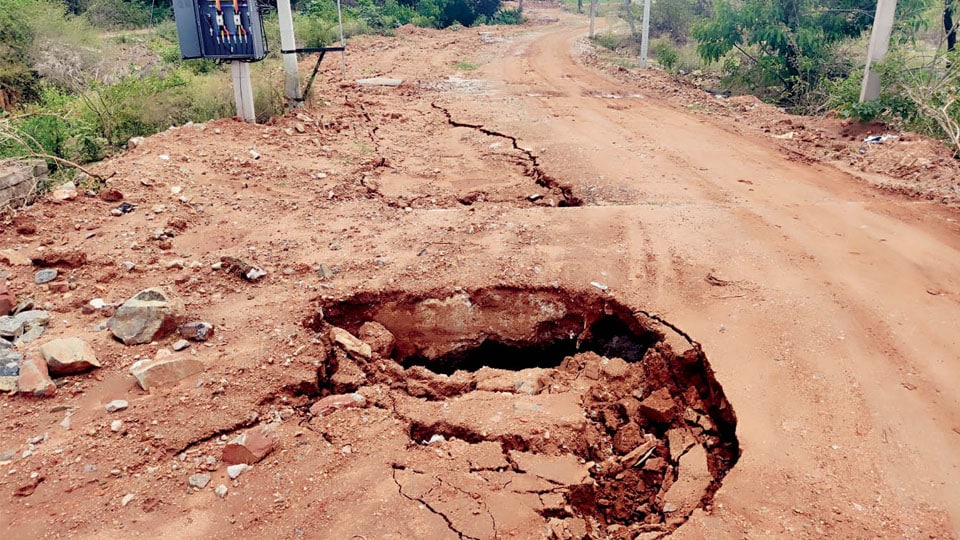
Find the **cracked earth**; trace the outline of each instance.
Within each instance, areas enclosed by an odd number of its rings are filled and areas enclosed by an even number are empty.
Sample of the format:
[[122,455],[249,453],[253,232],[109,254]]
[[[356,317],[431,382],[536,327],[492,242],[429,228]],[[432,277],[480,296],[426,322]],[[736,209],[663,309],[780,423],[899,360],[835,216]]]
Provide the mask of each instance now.
[[[225,535],[241,538],[688,538],[957,537],[960,514],[960,407],[959,401],[960,226],[955,206],[957,164],[934,143],[906,133],[892,143],[860,148],[867,127],[792,117],[749,98],[721,100],[659,72],[611,68],[585,39],[587,21],[547,3],[526,2],[532,22],[520,27],[442,31],[402,28],[395,37],[359,37],[350,44],[346,81],[337,65],[325,65],[306,107],[259,126],[224,120],[170,129],[95,167],[133,212],[114,215],[120,201],[86,196],[59,204],[44,199],[1,225],[0,248],[23,254],[26,266],[0,259],[0,271],[17,299],[29,298],[52,315],[40,340],[80,336],[94,349],[102,367],[90,373],[58,377],[52,398],[0,395],[0,529],[12,538],[195,538]],[[210,340],[173,353],[174,336],[125,347],[102,327],[120,302],[153,285],[166,287],[183,302],[185,319],[209,321],[217,330]],[[139,360],[168,354],[201,362],[202,370],[174,384],[143,391],[128,370]],[[223,461],[224,449],[237,435],[266,424],[275,430],[277,449],[234,478]],[[60,270],[58,285],[35,285],[32,258]],[[220,270],[224,259],[267,271],[257,282]],[[353,80],[379,75],[405,79],[397,88],[358,86]],[[117,398],[130,402],[125,410],[107,413],[104,406]],[[464,59],[480,68],[457,73]]]

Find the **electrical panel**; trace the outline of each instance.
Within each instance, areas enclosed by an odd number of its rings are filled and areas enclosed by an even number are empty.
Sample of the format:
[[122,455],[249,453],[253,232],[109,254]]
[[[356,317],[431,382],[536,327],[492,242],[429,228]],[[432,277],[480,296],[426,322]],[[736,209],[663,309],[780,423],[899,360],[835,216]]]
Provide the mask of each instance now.
[[261,16],[256,0],[173,0],[174,10],[182,59],[202,58],[228,60],[253,61],[262,60],[266,55],[267,51]]

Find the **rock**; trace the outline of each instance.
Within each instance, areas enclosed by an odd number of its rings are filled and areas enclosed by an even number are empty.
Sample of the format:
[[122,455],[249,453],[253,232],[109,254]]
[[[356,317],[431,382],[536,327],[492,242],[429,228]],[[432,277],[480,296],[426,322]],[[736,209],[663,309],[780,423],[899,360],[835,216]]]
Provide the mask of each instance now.
[[617,430],[613,440],[613,446],[616,452],[620,455],[625,455],[635,448],[640,445],[643,440],[641,432],[638,425],[632,421]]
[[190,322],[179,327],[179,332],[182,337],[190,340],[202,342],[206,341],[214,335],[214,327],[212,324],[205,322]]
[[127,345],[144,344],[166,336],[175,331],[179,322],[179,318],[184,307],[182,302],[160,288],[150,288],[139,292],[130,299],[123,303],[112,318],[108,321],[107,325],[115,337]]
[[599,367],[601,372],[606,379],[618,380],[623,378],[628,374],[630,366],[626,361],[620,358],[612,357],[614,358],[603,358],[600,362]]
[[128,408],[129,404],[126,400],[113,400],[104,407],[107,412],[116,412]]
[[30,258],[17,251],[10,249],[2,249],[0,252],[0,263],[2,263],[13,266],[29,266],[33,264]]
[[651,394],[640,403],[639,412],[643,415],[655,422],[665,424],[671,422],[677,414],[677,407],[675,402],[666,388],[661,388]]
[[337,327],[332,327],[329,334],[330,339],[344,350],[351,355],[365,359],[369,359],[372,354],[372,349],[370,345],[362,341],[344,329]]
[[251,282],[256,281],[267,275],[267,272],[260,268],[249,264],[243,260],[233,257],[225,256],[221,258],[222,267],[226,272]]
[[121,501],[121,506],[124,507],[128,505],[134,498],[136,494],[129,493],[124,496]]
[[245,471],[251,467],[244,463],[240,463],[242,464],[231,465],[227,467],[227,474],[230,479],[235,479],[241,475]]
[[570,486],[586,483],[591,479],[587,464],[581,464],[579,458],[572,454],[563,454],[559,456],[554,456],[515,451],[510,452],[511,461],[516,464],[519,470],[536,476],[555,484]]
[[125,261],[121,264],[125,270],[129,272],[133,272],[135,270],[136,266],[135,262],[129,261]]
[[319,268],[317,272],[318,277],[322,280],[328,280],[333,278],[336,274],[328,265],[324,264],[320,264]]
[[690,448],[697,442],[687,428],[675,428],[666,432],[670,455],[670,459],[675,462]]
[[76,199],[79,194],[75,185],[71,182],[64,183],[51,191],[50,196],[54,202],[63,202]]
[[379,77],[374,77],[372,78],[357,79],[356,84],[360,86],[375,86],[398,87],[403,83],[403,79]]
[[9,289],[5,281],[0,280],[0,316],[8,316],[16,305],[16,300],[14,295]]
[[190,343],[183,339],[182,339],[173,343],[171,346],[173,350],[178,352],[183,350],[189,347]]
[[144,143],[145,139],[146,138],[137,136],[138,137],[132,137],[128,139],[127,146],[128,150],[132,150],[140,146]]
[[30,395],[37,397],[52,397],[56,392],[56,387],[49,375],[47,368],[47,364],[39,357],[30,353],[21,361],[19,369],[18,388],[19,393]]
[[46,362],[50,373],[55,376],[69,375],[81,373],[102,367],[90,345],[78,338],[69,338],[55,339],[40,346],[39,351]]
[[28,327],[27,331],[22,334],[19,338],[15,339],[14,344],[19,347],[21,345],[33,342],[41,336],[45,330],[45,327],[41,326]]
[[40,310],[27,310],[12,316],[4,316],[0,317],[0,337],[11,339],[17,339],[27,330],[45,325],[49,322],[50,316],[48,312]]
[[228,491],[228,489],[226,485],[220,484],[215,489],[215,493],[219,498],[223,498],[227,495]]
[[368,321],[361,326],[358,332],[358,337],[370,346],[372,350],[384,358],[389,358],[394,350],[396,340],[394,335],[385,327],[381,324],[373,321]]
[[85,252],[76,250],[51,250],[42,252],[31,259],[33,265],[43,268],[54,267],[77,268],[84,266],[87,262],[87,255]]
[[275,449],[277,442],[277,437],[272,426],[268,425],[262,425],[247,430],[224,447],[222,457],[223,462],[230,465],[243,464],[250,465],[259,461]]
[[203,363],[196,359],[189,357],[166,355],[156,359],[137,362],[129,369],[144,390],[150,391],[161,386],[177,383],[185,378],[200,372],[204,369]]
[[366,399],[360,394],[353,393],[349,394],[335,395],[328,396],[314,403],[310,408],[310,412],[313,416],[318,417],[325,416],[341,408],[361,408],[366,406]]
[[119,202],[123,200],[123,194],[119,191],[115,189],[102,189],[98,194],[98,196],[102,201],[111,203],[115,202]]
[[12,350],[0,350],[0,392],[12,392],[17,390],[18,379],[20,371],[20,365],[23,360],[23,355],[21,352]]
[[113,421],[112,421],[110,425],[110,430],[113,432],[120,432],[122,429],[123,425],[123,421],[118,419]]
[[207,474],[194,474],[189,477],[188,482],[190,486],[198,489],[202,489],[206,487],[210,482],[211,476]]

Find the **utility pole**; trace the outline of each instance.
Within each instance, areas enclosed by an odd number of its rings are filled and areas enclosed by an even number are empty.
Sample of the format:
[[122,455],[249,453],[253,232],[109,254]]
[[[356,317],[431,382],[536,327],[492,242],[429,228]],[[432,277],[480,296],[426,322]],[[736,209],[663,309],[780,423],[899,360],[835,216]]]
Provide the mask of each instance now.
[[254,96],[251,82],[250,71],[250,63],[239,61],[230,61],[233,86],[237,111],[237,115],[243,119],[246,123],[252,123],[256,121],[254,106]]
[[598,0],[590,0],[590,18],[589,37],[592,38],[595,36],[595,20],[597,9]]
[[882,61],[888,52],[896,12],[897,0],[878,0],[875,18],[870,39],[860,98],[860,102],[877,99],[880,95],[881,87],[880,75],[873,68],[874,63]]
[[297,57],[295,52],[283,52],[296,50],[296,45],[294,33],[290,0],[277,0],[277,4],[280,32],[282,57],[283,59],[285,86],[285,97],[290,108],[297,108],[301,105],[303,100],[298,73]]
[[649,25],[651,5],[651,0],[644,0],[641,43],[640,64],[640,68],[646,68],[648,64]]

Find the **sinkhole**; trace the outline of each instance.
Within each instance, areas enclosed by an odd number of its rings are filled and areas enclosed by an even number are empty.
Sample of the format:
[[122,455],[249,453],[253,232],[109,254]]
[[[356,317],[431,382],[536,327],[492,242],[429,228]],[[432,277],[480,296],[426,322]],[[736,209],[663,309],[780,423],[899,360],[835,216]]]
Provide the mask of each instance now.
[[[363,380],[348,387],[339,382],[336,391],[362,391],[363,386],[379,385],[395,394],[388,403],[407,424],[411,448],[451,441],[461,445],[487,445],[503,455],[500,465],[468,470],[480,487],[511,485],[515,477],[543,481],[543,493],[561,494],[563,503],[533,508],[546,522],[577,532],[583,522],[592,538],[633,538],[640,533],[670,533],[685,522],[694,509],[711,506],[713,494],[740,457],[735,415],[700,345],[670,323],[600,292],[542,288],[492,287],[421,293],[399,292],[360,292],[346,298],[320,300],[317,314],[305,322],[321,336],[338,326],[372,345],[370,357],[331,352],[331,367],[318,374],[318,387],[330,393],[338,370],[363,371]],[[395,464],[395,469],[408,477],[413,469]]]

